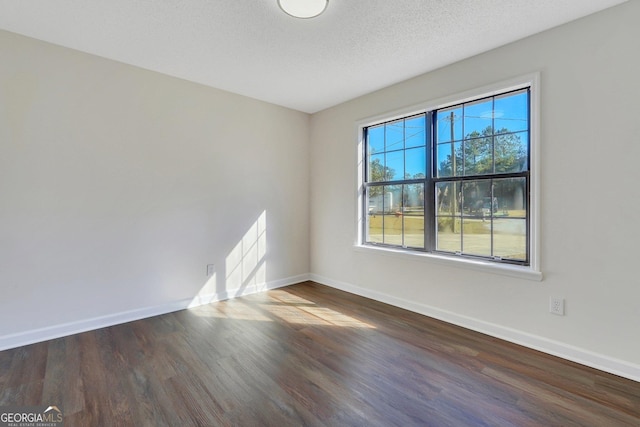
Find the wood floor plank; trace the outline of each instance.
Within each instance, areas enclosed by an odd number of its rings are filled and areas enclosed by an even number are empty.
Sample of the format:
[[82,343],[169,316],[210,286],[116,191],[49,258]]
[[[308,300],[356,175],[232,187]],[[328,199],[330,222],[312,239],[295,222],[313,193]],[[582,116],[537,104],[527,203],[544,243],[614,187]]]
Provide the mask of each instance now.
[[606,426],[640,426],[640,383],[612,375],[391,306],[310,282],[296,285],[19,348],[0,352],[0,405],[58,405],[63,410],[66,426],[301,426]]
[[41,403],[48,406],[53,405],[65,408],[65,415],[73,415],[83,410],[85,403],[84,398],[84,389],[82,380],[80,355],[79,346],[79,335],[63,338],[50,341],[46,372],[44,379],[44,387],[42,393]]

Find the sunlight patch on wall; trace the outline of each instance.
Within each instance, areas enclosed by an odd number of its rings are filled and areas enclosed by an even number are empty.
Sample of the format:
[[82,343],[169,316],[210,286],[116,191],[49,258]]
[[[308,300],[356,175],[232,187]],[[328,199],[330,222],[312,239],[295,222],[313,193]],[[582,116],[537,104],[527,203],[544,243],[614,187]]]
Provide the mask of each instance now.
[[188,306],[188,308],[196,307],[216,301],[220,299],[216,291],[217,273],[214,272],[203,286],[198,293],[193,299]]
[[225,288],[228,290],[241,290],[247,287],[259,285],[266,283],[266,264],[265,260],[266,250],[266,210],[259,217],[251,226],[242,238],[230,252],[225,261],[225,267],[226,275]]
[[241,295],[249,288],[249,293],[267,289],[267,273],[266,257],[267,251],[267,228],[266,211],[263,211],[259,216],[248,228],[244,235],[228,253],[223,263],[224,269],[220,271],[214,266],[206,282],[188,305],[191,308]]

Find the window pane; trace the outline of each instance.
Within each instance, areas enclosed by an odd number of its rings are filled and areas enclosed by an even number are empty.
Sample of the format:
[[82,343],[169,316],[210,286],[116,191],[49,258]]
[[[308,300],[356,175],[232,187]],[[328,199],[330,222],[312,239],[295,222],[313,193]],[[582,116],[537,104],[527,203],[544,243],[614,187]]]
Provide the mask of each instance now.
[[417,147],[426,145],[425,115],[422,115],[406,120],[405,125],[405,147],[408,148]]
[[493,192],[498,208],[494,214],[493,227],[493,239],[494,251],[493,255],[507,259],[522,261],[527,261],[527,224],[526,217],[527,213],[526,200],[526,178],[516,178],[494,179],[493,184]]
[[369,156],[368,170],[368,174],[367,181],[372,182],[384,181],[388,178],[388,174],[386,173],[386,169],[384,165],[384,154],[377,154]]
[[425,146],[420,148],[416,148],[410,149],[405,151],[405,179],[411,179],[424,178],[426,175],[426,150]]
[[470,139],[464,141],[464,176],[475,175],[493,173],[493,150],[492,137],[485,137]]
[[367,188],[367,201],[368,213],[376,215],[381,214],[385,211],[385,205],[388,201],[385,204],[384,191],[384,186],[371,186]]
[[493,108],[493,101],[490,97],[490,99],[469,103],[464,105],[464,128],[465,138],[472,138],[492,134]]
[[403,238],[402,233],[403,229],[402,208],[402,185],[389,185],[384,187],[384,197],[385,201],[384,218],[384,243],[401,246],[403,243]]
[[[445,177],[458,176],[462,175],[463,168],[462,149],[462,142],[457,142],[453,143],[437,144],[437,177]],[[453,169],[456,172],[452,173]]]
[[404,120],[399,120],[385,125],[385,151],[399,150],[404,148]]
[[409,184],[404,186],[404,206],[403,210],[404,226],[404,244],[408,247],[424,248],[424,184]]
[[437,217],[437,224],[436,250],[440,251],[453,252],[451,253],[461,252],[461,242],[462,234],[460,233],[461,227],[461,217]]
[[528,132],[521,132],[517,133],[510,133],[498,135],[494,137],[495,169],[496,173],[505,173],[520,172],[528,170]]
[[367,188],[367,217],[366,236],[365,238],[367,242],[382,243],[383,241],[383,213],[384,211],[383,186],[375,186]]
[[399,151],[389,152],[386,153],[386,165],[385,171],[387,175],[386,180],[399,180],[404,179],[404,150]]
[[462,222],[460,196],[460,182],[441,182],[436,184],[436,209],[437,221],[436,250],[441,251],[454,252],[461,252],[461,244],[462,240],[461,229]]
[[468,217],[464,216],[462,222],[463,237],[462,242],[462,252],[465,254],[469,254],[483,256],[492,256],[491,245],[491,231],[492,223],[490,218],[480,217]]
[[513,260],[526,261],[526,219],[504,218],[498,217],[493,220],[493,237],[494,251],[493,255],[504,258]]
[[367,133],[367,154],[373,154],[378,153],[384,151],[384,125],[373,127],[368,128]]
[[449,177],[453,176],[452,169],[453,147],[453,143],[447,143],[443,144],[438,144],[436,147],[437,169],[437,177]]
[[495,215],[511,218],[526,218],[526,200],[527,196],[526,185],[526,178],[506,178],[504,179],[496,179],[493,181],[494,185],[493,191],[494,197],[497,201],[498,208]]
[[437,112],[436,121],[437,143],[449,142],[462,139],[464,135],[462,127],[463,122],[462,117],[462,107],[459,106],[449,108],[440,110]]
[[481,218],[490,216],[491,210],[491,201],[492,197],[491,188],[491,180],[477,180],[475,181],[467,181],[462,184],[462,212],[465,217],[470,217]]
[[496,97],[494,106],[495,110],[495,133],[499,133],[523,131],[528,131],[528,94],[526,90]]
[[491,226],[492,206],[496,203],[492,203],[491,180],[476,180],[462,183],[462,199],[463,209],[462,232],[463,236],[462,243],[462,253],[483,256],[491,256]]
[[460,216],[460,184],[457,182],[440,182],[436,184],[436,215],[453,215]]

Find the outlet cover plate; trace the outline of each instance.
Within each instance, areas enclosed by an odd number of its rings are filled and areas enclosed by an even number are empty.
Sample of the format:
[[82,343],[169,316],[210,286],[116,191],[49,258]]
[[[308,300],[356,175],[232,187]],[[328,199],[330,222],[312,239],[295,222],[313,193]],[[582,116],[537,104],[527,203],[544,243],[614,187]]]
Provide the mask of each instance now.
[[564,311],[565,300],[562,298],[554,297],[550,297],[549,308],[549,312],[556,315],[564,316]]

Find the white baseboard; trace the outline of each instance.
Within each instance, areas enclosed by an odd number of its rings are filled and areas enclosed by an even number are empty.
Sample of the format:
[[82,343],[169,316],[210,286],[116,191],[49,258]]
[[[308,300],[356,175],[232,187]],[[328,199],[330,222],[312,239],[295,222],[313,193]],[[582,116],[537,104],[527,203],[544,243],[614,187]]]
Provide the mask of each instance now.
[[228,290],[224,292],[198,296],[168,303],[158,306],[141,308],[128,311],[51,326],[2,336],[0,338],[0,351],[36,343],[75,334],[147,318],[224,300],[286,286],[309,280],[308,273],[237,289]]
[[351,293],[395,306],[511,342],[606,372],[640,382],[640,365],[617,359],[546,338],[454,313],[368,289],[315,274],[303,274],[269,282],[223,292],[197,296],[153,307],[147,307],[118,313],[6,335],[0,337],[0,351],[120,324],[177,311],[228,299],[291,285],[309,280]]
[[606,372],[640,382],[640,365],[621,360],[546,338],[447,311],[412,301],[407,300],[351,284],[335,280],[315,274],[309,274],[309,280],[354,294],[385,303],[485,334],[565,359]]

